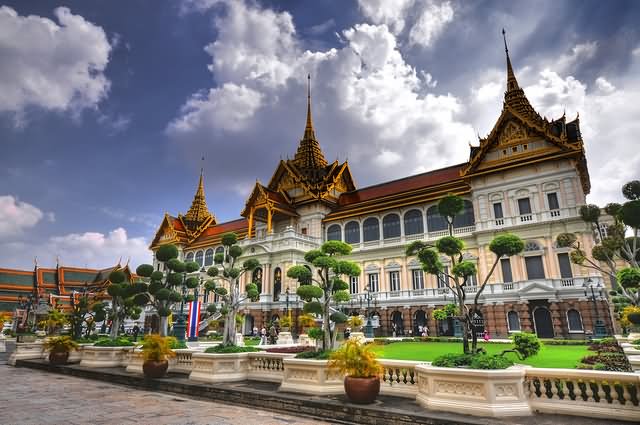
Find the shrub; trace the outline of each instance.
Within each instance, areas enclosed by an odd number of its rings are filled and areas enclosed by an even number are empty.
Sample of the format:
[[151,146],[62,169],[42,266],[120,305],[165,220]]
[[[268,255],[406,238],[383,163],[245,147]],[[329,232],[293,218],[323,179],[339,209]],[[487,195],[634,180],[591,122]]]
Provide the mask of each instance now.
[[470,368],[475,369],[505,369],[513,365],[515,363],[507,358],[499,354],[497,355],[477,355],[473,357],[469,365]]
[[474,355],[472,354],[466,354],[450,353],[438,357],[432,362],[432,366],[441,367],[453,367],[468,366],[471,362]]
[[157,361],[167,360],[167,358],[175,356],[175,354],[170,347],[178,342],[175,337],[165,337],[155,334],[145,336],[142,347],[144,360]]
[[16,335],[16,333],[11,329],[8,328],[3,330],[3,334],[10,337],[15,337]]
[[295,358],[306,359],[324,360],[328,360],[330,357],[332,353],[332,351],[328,350],[325,350],[321,351],[305,351],[300,353],[295,356]]
[[266,352],[273,353],[298,353],[307,352],[313,350],[313,348],[311,347],[300,346],[296,346],[294,347],[269,348],[265,350]]
[[585,345],[588,343],[584,340],[580,340],[562,339],[543,339],[539,341],[545,345]]
[[210,347],[205,350],[205,353],[212,353],[221,354],[234,353],[257,352],[262,351],[259,349],[254,347],[246,346],[225,345],[220,345]]
[[134,346],[135,344],[128,339],[123,337],[119,337],[114,339],[106,338],[102,338],[98,340],[94,343],[94,346],[103,347],[123,347]]
[[170,348],[174,350],[177,349],[187,349],[188,347],[185,341],[181,341],[175,338],[172,338],[169,343]]
[[624,354],[616,353],[605,353],[601,354],[593,355],[582,357],[581,364],[577,365],[579,369],[592,369],[610,371],[627,372],[631,372],[632,370],[627,358]]
[[515,346],[513,350],[518,354],[521,360],[525,360],[526,358],[534,356],[538,353],[542,345],[536,334],[523,332],[521,333],[517,333],[512,336],[512,341]]
[[78,349],[78,344],[69,336],[62,336],[50,338],[44,342],[43,346],[45,350],[52,352],[58,353],[63,352],[69,352]]
[[589,346],[589,350],[598,352],[598,354],[603,353],[622,353],[623,351],[615,338],[606,338],[601,340],[592,342]]
[[303,314],[298,317],[298,322],[300,326],[305,328],[314,326],[316,321],[314,317],[312,315],[308,314]]
[[317,328],[313,328],[309,330],[308,333],[309,338],[317,340],[322,340],[324,335],[324,331],[321,329]]
[[353,377],[359,377],[363,378],[379,376],[382,372],[382,367],[376,359],[375,353],[371,351],[371,347],[365,345],[354,339],[349,339],[340,348],[332,353],[330,357],[329,368],[336,370],[342,374]]
[[356,328],[362,327],[364,322],[363,319],[359,316],[352,316],[347,320],[347,324],[351,327]]

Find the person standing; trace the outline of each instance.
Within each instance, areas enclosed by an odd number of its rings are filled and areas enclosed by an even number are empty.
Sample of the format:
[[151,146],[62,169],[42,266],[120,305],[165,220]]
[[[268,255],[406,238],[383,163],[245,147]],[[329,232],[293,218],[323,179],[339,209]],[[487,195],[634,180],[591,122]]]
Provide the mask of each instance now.
[[490,339],[489,333],[487,329],[485,329],[483,333],[483,338],[485,342],[488,342]]

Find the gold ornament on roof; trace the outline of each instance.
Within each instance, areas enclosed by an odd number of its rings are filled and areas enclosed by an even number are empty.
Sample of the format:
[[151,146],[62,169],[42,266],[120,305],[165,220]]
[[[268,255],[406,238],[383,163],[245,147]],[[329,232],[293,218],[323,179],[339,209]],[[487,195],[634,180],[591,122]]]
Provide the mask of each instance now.
[[303,137],[293,160],[293,162],[299,169],[318,169],[326,167],[328,164],[317,140],[315,134],[312,121],[311,108],[310,85],[310,75],[308,75],[307,118]]

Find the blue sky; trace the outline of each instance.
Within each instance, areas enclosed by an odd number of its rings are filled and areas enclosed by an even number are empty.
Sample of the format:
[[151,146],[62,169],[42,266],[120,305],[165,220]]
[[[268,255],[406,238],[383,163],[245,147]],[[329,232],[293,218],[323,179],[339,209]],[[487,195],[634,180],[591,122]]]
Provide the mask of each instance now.
[[185,213],[191,203],[203,154],[208,205],[219,221],[236,219],[255,180],[267,182],[280,158],[293,155],[304,126],[306,73],[312,73],[313,112],[317,135],[328,159],[348,159],[358,187],[464,161],[478,134],[487,135],[499,114],[505,79],[505,61],[500,30],[505,27],[516,74],[536,110],[551,118],[580,114],[592,179],[591,202],[603,203],[619,199],[619,185],[639,175],[640,155],[634,144],[640,131],[638,96],[640,92],[640,4],[633,1],[466,2],[425,0],[295,1],[186,0],[182,1],[19,1],[0,1],[0,267],[32,267],[34,255],[42,265],[53,265],[57,254],[65,265],[109,266],[121,256],[137,264],[148,259],[147,245],[164,213]]

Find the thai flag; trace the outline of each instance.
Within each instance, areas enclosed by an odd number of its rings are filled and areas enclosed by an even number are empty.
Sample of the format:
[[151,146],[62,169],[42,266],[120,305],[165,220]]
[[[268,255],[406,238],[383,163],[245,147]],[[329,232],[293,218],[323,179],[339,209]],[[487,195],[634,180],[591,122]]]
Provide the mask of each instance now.
[[197,338],[199,330],[200,305],[200,301],[194,301],[189,303],[189,314],[187,324],[187,334],[188,338]]

